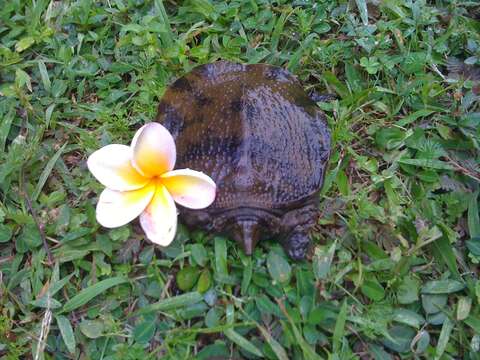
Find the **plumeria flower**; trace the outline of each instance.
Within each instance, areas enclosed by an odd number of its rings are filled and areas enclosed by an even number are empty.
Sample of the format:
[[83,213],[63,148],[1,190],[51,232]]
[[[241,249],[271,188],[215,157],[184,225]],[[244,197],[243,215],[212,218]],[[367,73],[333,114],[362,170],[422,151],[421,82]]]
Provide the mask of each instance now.
[[140,216],[140,223],[148,239],[161,246],[167,246],[174,240],[177,224],[177,211],[175,202],[185,207],[193,209],[199,209],[207,207],[215,200],[216,186],[213,180],[202,172],[187,169],[173,170],[176,159],[176,148],[173,138],[166,128],[158,123],[150,123],[140,128],[136,133],[130,146],[115,144],[108,145],[92,153],[88,159],[87,164],[90,171],[106,188],[100,195],[96,210],[97,221],[104,227],[113,228],[122,226]]

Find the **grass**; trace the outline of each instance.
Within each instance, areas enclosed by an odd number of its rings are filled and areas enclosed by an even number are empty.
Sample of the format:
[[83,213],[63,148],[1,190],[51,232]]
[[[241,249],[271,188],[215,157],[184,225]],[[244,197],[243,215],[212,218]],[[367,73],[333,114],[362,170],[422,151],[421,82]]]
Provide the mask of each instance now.
[[[284,359],[480,359],[480,224],[478,206],[480,172],[479,159],[480,83],[474,67],[480,65],[480,10],[477,1],[448,0],[322,1],[229,1],[189,0],[184,2],[140,0],[79,1],[16,0],[3,2],[0,10],[0,353],[1,359]],[[326,112],[333,137],[333,152],[321,200],[322,217],[313,238],[314,247],[306,262],[291,262],[274,240],[260,244],[252,257],[245,256],[231,240],[181,228],[173,245],[162,253],[145,240],[137,224],[108,231],[95,222],[95,205],[101,187],[85,168],[88,154],[108,143],[128,143],[137,128],[154,118],[158,102],[168,84],[197,65],[220,59],[251,63],[262,62],[285,67],[301,79],[307,90],[338,95],[338,100],[320,105]]]

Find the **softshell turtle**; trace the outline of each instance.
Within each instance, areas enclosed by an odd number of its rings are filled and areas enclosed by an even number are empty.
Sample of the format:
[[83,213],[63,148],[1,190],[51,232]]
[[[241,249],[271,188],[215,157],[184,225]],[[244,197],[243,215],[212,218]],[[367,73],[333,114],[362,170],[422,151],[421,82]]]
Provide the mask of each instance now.
[[287,71],[281,68],[264,64],[245,65],[224,61],[197,67],[168,87],[159,105],[157,118],[172,134],[177,144],[177,167],[200,170],[213,178],[217,185],[216,201],[208,209],[198,210],[181,209],[180,216],[185,224],[232,236],[243,248],[249,256],[260,238],[279,237],[288,253],[294,259],[304,258],[309,242],[309,232],[317,219],[319,195],[330,153],[330,136],[323,113],[306,93],[298,80]]

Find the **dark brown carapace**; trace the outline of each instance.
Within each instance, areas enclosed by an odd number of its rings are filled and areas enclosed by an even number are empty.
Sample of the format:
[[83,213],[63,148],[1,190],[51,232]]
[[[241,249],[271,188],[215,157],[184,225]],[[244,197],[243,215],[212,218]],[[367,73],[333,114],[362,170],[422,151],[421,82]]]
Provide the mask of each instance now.
[[159,105],[157,118],[174,136],[177,147],[177,167],[203,171],[217,183],[217,198],[209,208],[202,210],[181,209],[181,217],[186,224],[231,236],[242,245],[247,254],[251,254],[257,241],[262,238],[279,237],[290,256],[296,259],[304,258],[309,241],[309,231],[316,222],[318,198],[330,152],[330,137],[323,114],[295,77],[281,68],[263,64],[244,65],[223,61],[201,66],[174,82],[167,90]]

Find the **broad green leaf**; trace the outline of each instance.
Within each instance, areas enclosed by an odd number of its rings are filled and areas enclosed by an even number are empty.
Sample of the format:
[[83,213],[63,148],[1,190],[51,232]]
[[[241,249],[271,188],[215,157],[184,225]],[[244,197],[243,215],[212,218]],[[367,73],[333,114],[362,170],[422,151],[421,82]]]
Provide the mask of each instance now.
[[400,353],[406,352],[410,350],[410,345],[416,333],[414,329],[410,327],[402,325],[397,325],[399,326],[395,326],[388,330],[389,335],[391,339],[385,339],[382,341],[383,345],[389,349],[394,351]]
[[446,306],[448,298],[447,295],[427,295],[423,294],[422,296],[421,294],[422,304],[425,312],[428,314],[438,313],[439,312]]
[[465,284],[461,282],[456,280],[449,279],[447,280],[442,280],[430,281],[425,284],[421,289],[422,294],[446,294],[456,292],[465,289]]
[[409,276],[405,276],[402,280],[397,290],[397,299],[400,304],[409,304],[414,302],[419,299],[419,281],[415,278]]
[[199,270],[195,267],[191,266],[186,266],[180,270],[176,275],[176,282],[179,288],[183,291],[187,291],[193,288],[194,285],[196,284],[200,274]]
[[331,265],[335,251],[336,245],[336,240],[328,248],[324,248],[316,247],[315,252],[313,259],[313,271],[317,280],[321,280],[326,279],[330,271]]
[[149,317],[144,319],[137,324],[133,330],[133,336],[136,342],[143,344],[147,344],[151,340],[155,333],[156,329],[156,317]]
[[55,315],[55,318],[64,342],[67,348],[70,353],[75,353],[76,345],[75,339],[72,327],[70,322],[67,317],[66,317],[62,315]]
[[101,337],[104,330],[104,325],[102,321],[98,320],[82,320],[79,325],[80,329],[81,332],[87,337],[91,339],[95,339]]
[[374,301],[379,301],[383,299],[385,295],[385,291],[381,284],[375,279],[371,280],[365,280],[361,286],[361,290],[363,294],[369,298]]
[[9,242],[13,234],[12,228],[4,224],[0,224],[0,243],[4,243]]
[[191,248],[192,256],[193,260],[200,266],[205,266],[208,260],[207,252],[205,248],[202,244],[193,244]]
[[202,271],[198,280],[197,287],[197,291],[203,294],[204,293],[212,286],[212,277],[210,271],[206,269]]
[[468,249],[472,254],[476,256],[480,256],[480,237],[478,236],[466,241],[466,244]]
[[285,258],[273,250],[268,253],[267,259],[267,267],[270,274],[272,278],[275,282],[281,283],[285,283],[289,282],[291,275],[291,268],[289,264]]
[[411,310],[400,308],[399,309],[395,309],[393,313],[393,320],[397,322],[405,324],[418,329],[425,323],[425,319],[422,316],[415,312]]

